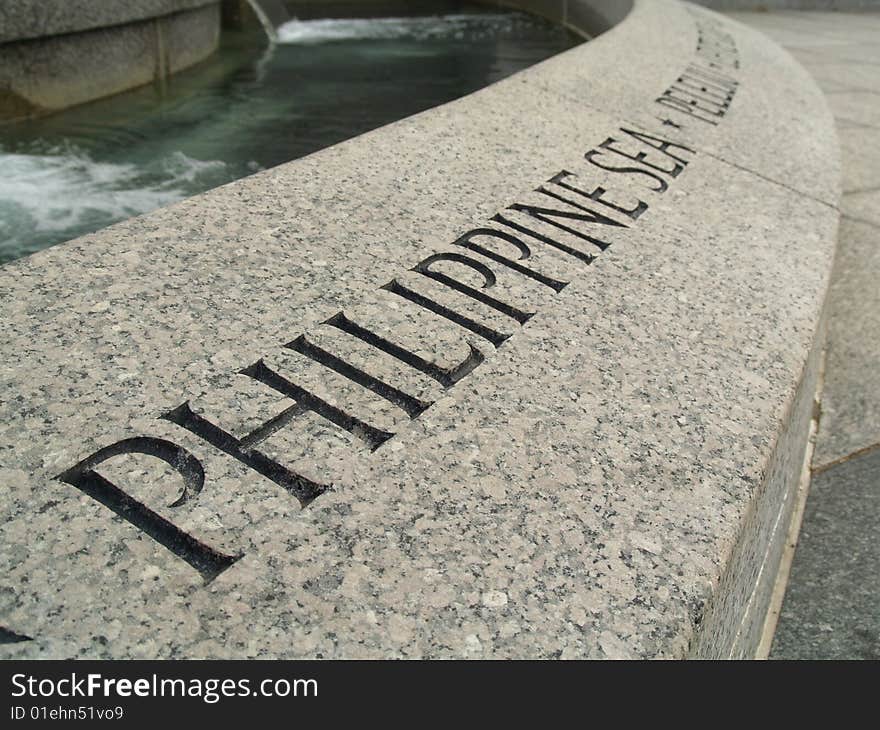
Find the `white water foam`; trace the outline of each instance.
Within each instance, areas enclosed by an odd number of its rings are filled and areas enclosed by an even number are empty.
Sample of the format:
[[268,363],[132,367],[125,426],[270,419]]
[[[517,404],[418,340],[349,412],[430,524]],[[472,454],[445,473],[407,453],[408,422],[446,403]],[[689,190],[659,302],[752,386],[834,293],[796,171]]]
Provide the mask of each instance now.
[[72,145],[37,151],[10,153],[0,150],[0,255],[0,261],[33,249],[29,241],[51,236],[57,240],[60,233],[69,238],[180,200],[192,194],[193,188],[204,189],[206,182],[226,183],[226,164],[218,161],[199,161],[177,152],[143,166],[127,163],[96,162],[85,150]]
[[342,19],[292,20],[277,28],[278,42],[284,44],[298,44],[305,45],[347,40],[440,39],[457,39],[485,33],[491,29],[496,33],[514,25],[521,20],[518,16],[509,14],[455,14],[439,16],[399,17],[361,19]]

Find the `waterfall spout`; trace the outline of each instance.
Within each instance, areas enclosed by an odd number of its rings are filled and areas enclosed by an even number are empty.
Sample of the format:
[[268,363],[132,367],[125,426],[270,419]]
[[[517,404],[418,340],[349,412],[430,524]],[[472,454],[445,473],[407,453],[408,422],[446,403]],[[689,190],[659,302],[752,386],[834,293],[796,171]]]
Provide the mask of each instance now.
[[283,0],[246,0],[264,28],[271,42],[274,43],[277,41],[277,28],[286,22],[291,20],[291,16],[287,9]]

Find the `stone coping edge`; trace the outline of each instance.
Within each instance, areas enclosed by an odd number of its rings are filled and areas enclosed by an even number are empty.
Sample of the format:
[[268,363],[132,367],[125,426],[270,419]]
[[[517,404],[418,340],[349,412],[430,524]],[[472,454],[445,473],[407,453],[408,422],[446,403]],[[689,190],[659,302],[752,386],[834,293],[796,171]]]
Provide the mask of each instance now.
[[[677,0],[638,0],[623,20],[596,39],[468,96],[303,158],[1,267],[0,444],[4,521],[0,527],[0,627],[27,640],[0,646],[4,657],[562,657],[753,657],[758,645],[803,464],[824,337],[824,309],[839,220],[840,163],[834,124],[823,96],[805,70],[769,39],[715,13]],[[564,3],[564,21],[583,28],[606,4]]]

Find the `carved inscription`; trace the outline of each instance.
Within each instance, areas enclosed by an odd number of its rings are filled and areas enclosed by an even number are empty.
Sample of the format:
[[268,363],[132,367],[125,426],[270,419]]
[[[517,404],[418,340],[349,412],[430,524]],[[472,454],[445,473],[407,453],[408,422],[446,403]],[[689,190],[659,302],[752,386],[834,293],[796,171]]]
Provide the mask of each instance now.
[[[403,305],[476,336],[479,347],[462,337],[465,355],[457,362],[441,364],[422,356],[387,329],[380,332],[346,311],[338,312],[311,331],[295,334],[278,352],[294,353],[338,380],[388,402],[404,424],[429,411],[434,402],[385,374],[388,368],[372,367],[369,358],[357,365],[322,344],[320,331],[335,331],[355,340],[377,360],[389,358],[437,383],[450,390],[476,370],[497,349],[538,314],[538,308],[512,301],[499,282],[513,278],[554,297],[613,244],[615,232],[634,226],[650,208],[650,196],[663,194],[685,170],[695,153],[690,147],[650,131],[622,127],[582,155],[588,168],[618,176],[643,191],[646,200],[592,184],[588,178],[565,169],[551,175],[520,202],[514,202],[480,226],[458,236],[446,249],[429,255],[367,297],[392,295]],[[332,487],[330,477],[309,476],[269,455],[268,440],[303,417],[317,418],[361,446],[365,455],[382,448],[397,433],[347,411],[309,389],[293,374],[281,371],[267,355],[238,372],[290,404],[246,433],[232,432],[199,411],[187,400],[158,416],[276,484],[304,507]],[[194,454],[169,440],[143,435],[107,445],[57,477],[110,509],[194,568],[208,582],[235,563],[242,555],[227,555],[184,532],[158,512],[130,496],[95,470],[103,463],[127,454],[144,454],[165,462],[180,476],[180,486],[166,506],[173,509],[197,498],[206,486],[205,468]],[[713,125],[725,114],[737,84],[726,72],[738,66],[733,40],[719,25],[700,18],[697,59],[657,102]],[[569,262],[571,275],[564,280],[535,264],[535,254],[548,252]],[[489,321],[480,312],[494,314]]]
[[165,462],[181,475],[183,486],[176,499],[169,503],[170,508],[181,506],[201,491],[205,481],[205,473],[200,461],[185,449],[164,439],[148,437],[137,437],[120,441],[101,449],[61,474],[58,478],[76,487],[163,545],[176,555],[187,562],[209,581],[231,565],[241,556],[233,557],[218,552],[189,535],[148,507],[131,497],[94,470],[96,466],[116,456],[135,453],[148,454]]
[[[695,18],[698,36],[696,59],[656,101],[667,108],[712,125],[717,125],[727,112],[738,88],[738,82],[732,75],[739,67],[738,51],[733,37],[725,31],[720,23],[692,12]],[[682,125],[667,119],[665,123],[678,127]]]
[[0,645],[5,644],[11,644],[24,642],[33,640],[32,638],[23,634],[19,634],[4,627],[0,626]]

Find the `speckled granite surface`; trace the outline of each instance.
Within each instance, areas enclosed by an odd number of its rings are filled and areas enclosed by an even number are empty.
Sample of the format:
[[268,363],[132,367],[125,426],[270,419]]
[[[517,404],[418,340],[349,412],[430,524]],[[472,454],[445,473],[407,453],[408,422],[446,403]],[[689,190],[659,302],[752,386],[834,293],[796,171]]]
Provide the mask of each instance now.
[[[813,93],[785,54],[760,78],[769,43],[701,10],[693,14],[676,2],[641,2],[632,16],[598,40],[476,94],[300,160],[0,268],[3,361],[0,367],[0,479],[4,488],[0,534],[0,626],[32,640],[0,646],[4,657],[665,657],[747,655],[762,606],[761,571],[773,571],[778,533],[801,462],[837,222],[838,165],[832,126],[822,141],[775,139],[759,109],[774,94],[781,116]],[[698,22],[709,50],[720,32],[735,39],[737,69],[726,51],[714,78],[737,91],[715,126],[655,103],[697,57]],[[646,48],[625,72],[614,38]]]

